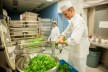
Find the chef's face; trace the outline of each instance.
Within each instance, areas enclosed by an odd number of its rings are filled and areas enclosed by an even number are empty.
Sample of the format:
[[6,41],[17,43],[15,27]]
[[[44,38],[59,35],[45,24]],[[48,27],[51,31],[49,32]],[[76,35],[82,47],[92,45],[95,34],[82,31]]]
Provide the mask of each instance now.
[[56,25],[57,24],[53,22],[52,25],[52,27],[55,27]]
[[68,19],[71,19],[73,17],[74,13],[74,9],[72,7],[62,12],[64,16]]

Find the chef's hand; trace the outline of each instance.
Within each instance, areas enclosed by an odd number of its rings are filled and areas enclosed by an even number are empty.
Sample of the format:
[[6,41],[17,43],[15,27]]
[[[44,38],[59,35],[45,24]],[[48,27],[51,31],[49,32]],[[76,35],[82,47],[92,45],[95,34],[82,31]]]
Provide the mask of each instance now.
[[67,44],[67,42],[62,40],[61,40],[57,43],[60,44]]
[[67,41],[63,41],[62,39],[59,39],[55,42],[58,44],[67,44]]
[[56,42],[58,45],[62,39],[58,38]]
[[63,40],[64,36],[62,35],[57,39],[56,43],[59,44],[59,42]]

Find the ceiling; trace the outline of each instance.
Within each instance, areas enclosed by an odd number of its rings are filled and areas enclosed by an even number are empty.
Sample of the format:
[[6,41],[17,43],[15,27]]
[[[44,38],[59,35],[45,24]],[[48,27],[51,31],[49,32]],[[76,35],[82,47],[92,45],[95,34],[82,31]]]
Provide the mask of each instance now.
[[22,12],[29,11],[36,12],[41,10],[45,8],[46,7],[47,7],[56,2],[60,0],[46,1],[48,0],[3,0],[3,5],[6,10],[13,12]]

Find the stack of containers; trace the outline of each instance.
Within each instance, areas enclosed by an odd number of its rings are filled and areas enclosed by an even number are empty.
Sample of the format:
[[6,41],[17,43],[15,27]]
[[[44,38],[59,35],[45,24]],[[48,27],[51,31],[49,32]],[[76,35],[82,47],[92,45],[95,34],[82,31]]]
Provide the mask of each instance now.
[[38,14],[30,12],[24,12],[24,13],[20,15],[20,20],[33,21],[37,21],[38,15]]
[[10,29],[11,37],[13,41],[20,40],[30,39],[33,38],[37,37],[40,33],[40,22],[36,19],[38,19],[38,14],[36,13],[28,12],[24,12],[24,13],[20,15],[20,20],[11,20],[10,23]]

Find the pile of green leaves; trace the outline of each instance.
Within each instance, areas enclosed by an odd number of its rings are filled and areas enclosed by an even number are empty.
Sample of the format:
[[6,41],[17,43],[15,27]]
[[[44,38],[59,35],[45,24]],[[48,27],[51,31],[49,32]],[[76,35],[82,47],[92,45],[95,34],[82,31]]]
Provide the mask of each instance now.
[[40,42],[45,41],[41,38],[36,38],[32,39],[26,40],[26,43],[37,42],[37,43]]
[[40,46],[42,46],[42,44],[38,44],[40,43],[36,44],[38,43],[29,43],[23,46],[26,48],[36,48]]
[[58,66],[58,65],[54,58],[51,57],[44,54],[40,55],[38,55],[31,59],[29,63],[29,66],[23,71],[26,72],[45,72],[51,69],[56,66]]
[[34,39],[30,39],[26,41],[25,40],[25,44],[24,47],[27,48],[35,48],[41,46],[42,46],[42,42],[45,41],[41,38],[36,38]]
[[67,64],[60,64],[58,70],[58,72],[69,72],[70,69],[69,68]]

